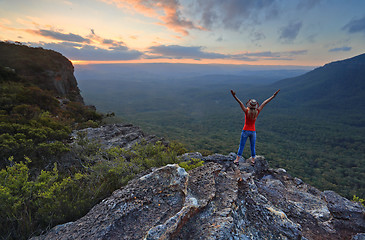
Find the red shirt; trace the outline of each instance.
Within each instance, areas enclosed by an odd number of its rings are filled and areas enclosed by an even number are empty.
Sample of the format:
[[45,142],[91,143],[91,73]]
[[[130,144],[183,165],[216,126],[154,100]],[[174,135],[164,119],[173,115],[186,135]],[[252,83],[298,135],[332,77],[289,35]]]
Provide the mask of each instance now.
[[250,119],[248,116],[248,112],[250,111],[245,112],[245,123],[243,129],[243,130],[250,131],[255,131],[255,122],[260,111],[258,109],[258,111],[257,115],[255,119]]

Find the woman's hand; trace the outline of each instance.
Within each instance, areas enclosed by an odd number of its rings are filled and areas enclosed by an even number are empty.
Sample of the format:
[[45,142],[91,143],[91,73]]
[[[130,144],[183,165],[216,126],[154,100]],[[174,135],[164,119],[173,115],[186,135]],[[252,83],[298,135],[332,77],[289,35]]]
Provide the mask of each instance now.
[[231,89],[231,94],[234,96],[237,94],[232,90]]
[[279,93],[280,89],[276,91],[273,95],[274,97]]

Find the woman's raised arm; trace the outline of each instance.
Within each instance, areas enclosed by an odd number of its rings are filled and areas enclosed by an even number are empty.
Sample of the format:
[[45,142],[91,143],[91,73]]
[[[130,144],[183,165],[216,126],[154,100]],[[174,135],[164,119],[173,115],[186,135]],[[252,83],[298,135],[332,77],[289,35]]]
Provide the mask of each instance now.
[[239,104],[242,110],[245,112],[247,111],[247,109],[241,101],[237,98],[236,94],[232,89],[231,92],[232,95]]
[[271,101],[278,93],[280,90],[280,89],[276,91],[271,97],[267,99],[259,106],[258,110],[261,111],[265,105]]

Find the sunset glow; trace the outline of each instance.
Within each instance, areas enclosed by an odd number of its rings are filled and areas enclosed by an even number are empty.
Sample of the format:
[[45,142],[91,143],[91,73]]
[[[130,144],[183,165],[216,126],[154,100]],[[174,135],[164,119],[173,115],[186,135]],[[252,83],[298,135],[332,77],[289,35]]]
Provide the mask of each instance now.
[[142,63],[170,63],[193,64],[216,64],[239,65],[256,65],[275,66],[279,65],[292,66],[297,66],[316,67],[316,65],[312,65],[311,66],[312,62],[302,62],[302,64],[297,64],[293,65],[289,64],[285,61],[279,61],[273,62],[269,60],[265,61],[266,60],[260,60],[260,62],[246,62],[238,60],[224,59],[206,59],[202,60],[186,59],[140,59],[136,60],[118,60],[110,61],[104,60],[100,61],[84,60],[70,60],[74,65],[78,65],[101,64],[111,64]]
[[365,2],[361,0],[340,1],[316,0],[277,1],[229,0],[225,1],[215,0],[198,1],[188,0],[93,0],[58,1],[34,0],[27,1],[16,0],[12,1],[0,1],[0,40],[16,42],[32,46],[55,50],[69,58],[75,64],[112,63],[152,63],[157,62],[207,64],[290,65],[317,66],[333,61],[355,56],[364,52],[365,28]]

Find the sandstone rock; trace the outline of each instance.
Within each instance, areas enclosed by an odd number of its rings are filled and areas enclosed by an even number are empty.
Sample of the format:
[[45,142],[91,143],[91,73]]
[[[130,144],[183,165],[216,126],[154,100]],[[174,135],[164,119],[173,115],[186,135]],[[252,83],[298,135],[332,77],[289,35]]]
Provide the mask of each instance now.
[[364,207],[358,202],[353,202],[343,197],[332,191],[323,191],[324,198],[327,203],[328,208],[333,216],[334,218],[333,224],[343,227],[345,224],[347,229],[362,229],[363,232],[365,232],[365,216]]
[[71,136],[75,139],[77,138],[77,133],[84,133],[88,139],[98,142],[101,146],[107,148],[119,146],[125,148],[130,148],[137,143],[141,143],[141,141],[145,141],[147,143],[155,143],[158,141],[162,141],[165,145],[166,143],[163,138],[158,138],[153,135],[148,135],[143,132],[140,128],[131,124],[110,124],[95,128],[88,128],[80,130],[74,131]]
[[[241,162],[238,167],[232,163],[234,156],[214,155],[202,158],[206,161],[204,166],[192,170],[187,173],[177,165],[170,165],[157,169],[144,176],[133,180],[126,186],[119,190],[96,206],[85,216],[77,221],[57,226],[46,234],[33,239],[144,239],[148,240],[157,239],[230,239],[304,239],[363,239],[365,225],[364,220],[365,208],[361,205],[350,201],[330,191],[322,192],[298,179],[290,176],[287,172],[280,169],[270,169],[264,157],[258,156],[254,166],[249,163]],[[195,153],[183,157],[201,156]]]
[[109,198],[105,199],[99,204],[94,207],[87,215],[75,222],[62,225],[52,229],[47,235],[36,238],[34,239],[142,239],[153,226],[161,225],[177,214],[184,206],[187,193],[187,185],[188,175],[185,170],[176,165],[168,165],[164,167],[157,169],[153,172],[140,178],[132,180],[126,187],[116,191]]
[[202,154],[198,152],[193,152],[195,153],[186,153],[180,156],[179,157],[181,161],[188,161],[194,158],[197,159],[201,159],[203,158]]
[[361,233],[356,235],[351,239],[354,240],[365,240],[365,233]]

